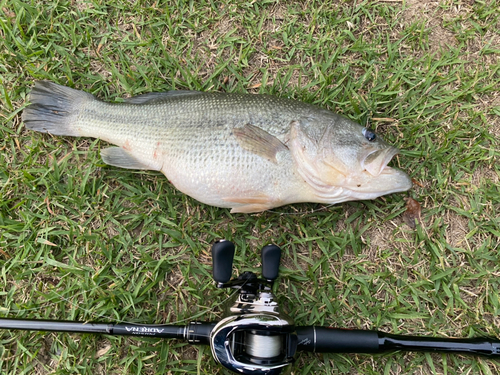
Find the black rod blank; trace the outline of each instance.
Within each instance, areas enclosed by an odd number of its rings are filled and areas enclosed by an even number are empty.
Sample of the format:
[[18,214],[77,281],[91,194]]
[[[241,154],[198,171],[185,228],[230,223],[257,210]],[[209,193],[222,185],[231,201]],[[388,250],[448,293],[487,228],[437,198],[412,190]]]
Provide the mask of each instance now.
[[171,325],[131,324],[92,323],[88,323],[65,321],[37,320],[29,319],[14,319],[0,318],[0,329],[42,331],[80,333],[103,334],[114,335],[137,336],[144,336],[162,338],[179,339],[183,339],[192,343],[203,344],[209,344],[209,335],[215,324],[211,323],[195,322],[189,324],[185,326]]

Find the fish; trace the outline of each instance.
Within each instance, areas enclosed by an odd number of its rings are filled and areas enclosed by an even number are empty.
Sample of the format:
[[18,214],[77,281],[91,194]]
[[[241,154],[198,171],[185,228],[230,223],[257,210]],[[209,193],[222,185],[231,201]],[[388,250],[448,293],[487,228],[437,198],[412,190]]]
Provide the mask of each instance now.
[[319,106],[282,97],[259,94],[208,92],[180,90],[148,93],[126,99],[122,102],[105,102],[86,92],[47,81],[36,81],[29,96],[29,104],[24,109],[22,119],[27,129],[53,135],[98,138],[116,146],[101,149],[102,161],[111,166],[129,169],[161,171],[179,191],[205,204],[230,209],[234,213],[256,213],[285,205],[305,202],[335,204],[347,201],[374,199],[383,195],[409,190],[413,186],[410,177],[403,171],[388,166],[389,161],[400,151],[384,141],[381,136],[349,119]]

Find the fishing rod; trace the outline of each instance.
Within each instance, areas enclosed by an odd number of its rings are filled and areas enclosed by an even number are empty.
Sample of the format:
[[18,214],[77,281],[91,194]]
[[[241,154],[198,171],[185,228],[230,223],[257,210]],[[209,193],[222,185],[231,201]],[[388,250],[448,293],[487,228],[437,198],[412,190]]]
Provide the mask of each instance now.
[[262,267],[262,279],[252,272],[244,272],[237,278],[231,279],[235,246],[229,241],[222,240],[215,243],[212,248],[213,266],[213,277],[218,288],[231,288],[238,289],[236,296],[227,306],[225,317],[218,322],[192,322],[186,325],[170,325],[93,323],[47,320],[14,319],[0,318],[0,329],[102,334],[112,335],[142,336],[185,340],[191,344],[210,345],[213,356],[217,362],[235,373],[254,375],[277,375],[293,363],[296,353],[300,351],[322,353],[365,353],[369,354],[400,350],[405,351],[417,351],[471,354],[496,358],[500,357],[500,341],[496,339],[480,338],[458,339],[397,335],[373,330],[343,329],[318,326],[295,326],[293,320],[282,312],[272,291],[272,286],[278,275],[282,249],[274,245],[267,245],[261,251]]

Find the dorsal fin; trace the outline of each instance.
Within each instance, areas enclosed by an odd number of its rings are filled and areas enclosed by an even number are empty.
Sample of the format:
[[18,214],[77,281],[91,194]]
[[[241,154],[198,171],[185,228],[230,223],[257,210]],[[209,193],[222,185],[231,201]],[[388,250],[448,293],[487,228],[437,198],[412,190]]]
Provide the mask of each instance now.
[[170,98],[180,96],[200,95],[199,94],[203,93],[198,91],[182,90],[173,90],[166,92],[153,92],[140,95],[125,99],[125,103],[132,104],[142,104],[164,98]]

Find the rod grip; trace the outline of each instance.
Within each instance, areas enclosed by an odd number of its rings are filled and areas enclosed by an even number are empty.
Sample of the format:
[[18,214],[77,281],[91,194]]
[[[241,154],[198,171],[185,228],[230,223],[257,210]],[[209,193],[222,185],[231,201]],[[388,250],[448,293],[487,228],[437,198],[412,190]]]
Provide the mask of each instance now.
[[218,284],[222,284],[227,282],[231,279],[233,262],[235,250],[235,246],[232,242],[225,240],[221,240],[214,243],[212,247],[213,277]]
[[317,326],[310,326],[308,327],[296,327],[296,331],[298,336],[298,350],[303,351],[325,353],[374,353],[379,352],[379,339],[377,331],[357,330],[353,330],[333,328]]

